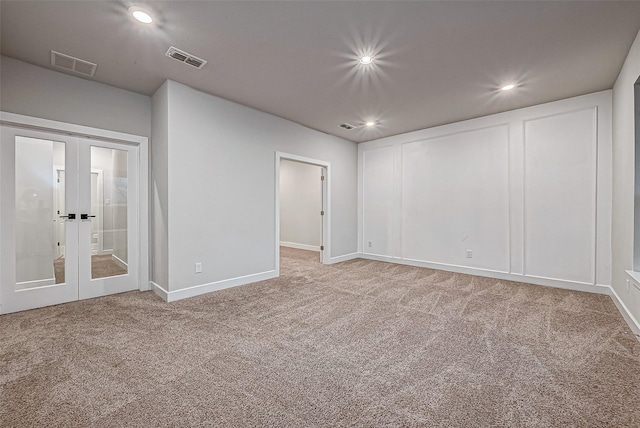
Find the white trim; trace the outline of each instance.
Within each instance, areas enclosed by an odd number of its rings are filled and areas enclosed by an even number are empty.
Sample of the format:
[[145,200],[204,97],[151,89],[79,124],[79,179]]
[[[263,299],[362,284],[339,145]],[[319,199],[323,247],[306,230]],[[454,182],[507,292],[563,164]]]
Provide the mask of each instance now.
[[128,264],[124,261],[118,257],[114,254],[111,254],[111,259],[120,267],[128,271]]
[[354,252],[354,253],[347,254],[330,258],[326,263],[327,264],[333,264],[342,262],[359,258],[361,258],[362,254],[358,252]]
[[0,125],[16,127],[26,129],[32,129],[45,132],[77,136],[91,139],[94,138],[122,143],[136,144],[144,144],[148,142],[148,138],[141,136],[102,129],[56,121],[12,113],[0,111]]
[[[228,288],[247,284],[270,279],[277,277],[275,269],[268,271],[232,278],[194,286],[172,291],[167,291],[163,289],[158,285],[153,283],[154,292],[158,293],[166,293],[166,301],[171,302],[204,294]],[[158,295],[164,298],[161,294]]]
[[511,281],[552,287],[599,294],[609,294],[608,286],[598,284],[594,285],[578,282],[547,278],[527,276],[492,270],[428,262],[395,258],[386,256],[382,256],[363,253],[360,257],[366,259],[394,263],[427,268],[458,273]]
[[27,281],[16,283],[15,291],[17,292],[37,288],[50,286],[55,285],[55,277],[51,278],[43,279],[39,280]]
[[638,322],[628,309],[613,287],[609,287],[609,294],[614,303],[632,331],[636,335],[640,335],[640,322]]
[[633,279],[632,284],[633,285],[640,291],[640,272],[631,270],[626,270],[626,273]]
[[304,244],[300,244],[291,242],[280,241],[280,246],[291,248],[300,249],[304,250],[320,252],[320,246]]
[[166,302],[168,301],[169,295],[167,291],[162,287],[158,284],[152,281],[149,281],[148,288],[148,289],[152,291],[162,299]]
[[591,276],[589,283],[595,283],[597,276],[596,272],[597,268],[597,243],[598,221],[597,217],[598,209],[597,201],[598,197],[598,153],[599,135],[597,131],[598,127],[598,102],[596,101],[595,105],[584,107],[578,107],[568,110],[557,111],[553,113],[546,112],[541,115],[534,115],[522,121],[524,129],[522,142],[523,156],[523,178],[522,187],[523,209],[523,226],[522,239],[523,265],[522,269],[523,275],[528,276],[526,268],[527,229],[526,212],[527,176],[526,164],[527,160],[527,146],[528,146],[526,129],[528,123],[547,119],[560,117],[581,112],[592,112],[592,141],[590,142],[593,156],[591,189],[592,203],[590,210],[593,214],[593,229],[591,232],[591,258],[592,268],[589,273]]

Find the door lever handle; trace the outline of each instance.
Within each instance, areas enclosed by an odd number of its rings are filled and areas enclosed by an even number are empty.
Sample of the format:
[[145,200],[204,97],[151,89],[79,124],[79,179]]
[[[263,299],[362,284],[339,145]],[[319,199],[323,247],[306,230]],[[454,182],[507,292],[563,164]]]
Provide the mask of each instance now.
[[81,215],[81,220],[86,220],[90,217],[92,218],[96,217],[95,215],[81,214],[80,217]]
[[76,214],[72,213],[70,214],[66,215],[62,215],[58,216],[61,218],[65,218],[71,220],[77,219],[76,218]]

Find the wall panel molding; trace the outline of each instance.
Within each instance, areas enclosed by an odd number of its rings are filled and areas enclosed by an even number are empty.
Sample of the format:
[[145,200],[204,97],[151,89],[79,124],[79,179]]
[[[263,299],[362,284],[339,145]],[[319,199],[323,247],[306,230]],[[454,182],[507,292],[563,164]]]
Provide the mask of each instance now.
[[[611,214],[611,159],[611,90],[587,95],[359,144],[359,247],[362,257],[444,269],[465,269],[525,282],[575,284],[580,289],[610,285],[610,229],[605,226]],[[473,245],[471,258],[461,258],[466,230],[476,231],[479,236],[490,227],[493,237],[505,244],[498,246],[484,235]],[[372,182],[385,190],[376,194],[378,205],[388,207],[391,214],[384,215],[368,204]],[[507,195],[497,211],[482,203],[498,188]],[[367,243],[381,236],[385,237],[386,246],[372,250]],[[373,158],[379,165],[386,165],[386,174],[378,174],[371,164]],[[443,206],[452,214],[435,213]],[[506,174],[495,174],[495,169],[505,168]],[[491,216],[500,218],[493,224]],[[464,162],[469,162],[469,168],[463,168]]]

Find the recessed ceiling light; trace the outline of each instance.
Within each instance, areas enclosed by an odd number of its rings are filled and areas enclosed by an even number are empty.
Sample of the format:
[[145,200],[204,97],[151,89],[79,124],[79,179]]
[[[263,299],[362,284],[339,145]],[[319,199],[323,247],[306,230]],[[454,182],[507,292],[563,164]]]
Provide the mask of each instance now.
[[151,23],[153,20],[150,14],[146,11],[136,6],[133,6],[128,9],[131,15],[138,21],[142,23],[147,24]]
[[376,122],[374,121],[368,121],[364,124],[368,127],[371,127],[376,125]]
[[509,84],[504,86],[500,89],[503,91],[507,91],[512,89],[516,87],[515,86],[514,84]]
[[373,57],[368,55],[366,55],[361,57],[360,56],[359,62],[364,65],[368,65],[372,63],[373,63]]

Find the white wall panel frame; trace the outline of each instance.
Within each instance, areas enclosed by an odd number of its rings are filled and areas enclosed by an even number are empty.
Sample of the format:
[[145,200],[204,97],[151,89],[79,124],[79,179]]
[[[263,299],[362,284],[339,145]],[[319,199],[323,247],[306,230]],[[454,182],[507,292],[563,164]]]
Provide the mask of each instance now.
[[[505,137],[503,141],[497,141],[500,145],[504,144],[504,163],[502,166],[505,171],[505,180],[502,184],[507,207],[504,213],[506,220],[504,223],[504,245],[505,253],[503,262],[503,268],[497,268],[498,260],[494,261],[494,265],[491,267],[487,265],[483,266],[479,266],[476,258],[471,265],[476,268],[492,271],[501,272],[509,272],[510,248],[510,212],[508,195],[510,186],[509,173],[509,166],[510,162],[509,155],[509,128],[507,123],[500,123],[495,125],[476,129],[465,130],[435,137],[419,141],[403,143],[400,145],[402,157],[408,146],[415,146],[419,144],[439,144],[438,140],[458,138],[462,141],[451,141],[450,143],[455,145],[466,144],[470,144],[476,146],[477,142],[464,141],[464,137],[471,138],[473,134],[494,132],[503,129]],[[401,193],[405,185],[405,164],[401,162],[400,167],[400,183],[399,190]],[[464,266],[461,264],[452,262],[448,263],[434,259],[425,260],[423,259],[415,258],[412,260],[421,260],[430,263],[457,266]],[[400,241],[402,244],[405,230],[400,228]],[[404,253],[404,245],[403,248],[402,258],[411,259],[410,255]],[[404,204],[401,208],[401,215],[405,210]],[[483,180],[487,177],[478,177],[478,180]],[[403,225],[404,217],[402,215],[401,225]],[[403,196],[399,199],[403,202]]]
[[[365,220],[365,215],[375,203],[373,199],[373,192],[378,196],[385,190],[375,186],[385,181],[385,176],[380,176],[378,182],[368,184],[369,180],[362,182],[362,206],[363,216],[361,224],[362,226],[362,243],[361,241],[362,252],[368,254],[392,256],[392,254],[397,253],[397,247],[395,247],[393,238],[397,225],[396,208],[393,204],[393,198],[387,201],[387,208],[383,214],[384,219],[387,224],[386,236],[391,236],[391,239],[376,239],[379,235],[374,237],[370,236],[369,227],[370,223],[373,230],[381,230],[373,224],[381,219],[368,215]],[[386,165],[378,165],[378,168],[386,168],[387,178],[390,182],[389,186],[390,192],[389,198],[398,197],[395,193],[397,186],[397,169],[396,164],[397,152],[397,148],[391,145],[378,147],[369,151],[370,156],[381,156],[385,154],[381,151],[389,152]],[[366,174],[371,165],[375,166],[375,158],[368,160],[367,154],[363,152],[361,161],[363,174]],[[384,246],[385,250],[382,254],[378,250]],[[367,246],[369,241],[372,241],[372,247]]]
[[[523,228],[522,232],[523,240],[523,273],[525,276],[549,279],[564,280],[595,285],[596,271],[597,212],[597,155],[598,151],[597,124],[597,106],[594,106],[575,110],[565,111],[538,117],[533,117],[523,121],[524,132],[522,141],[524,165],[522,170],[523,184]],[[591,265],[588,270],[589,280],[583,281],[574,279],[564,278],[559,275],[538,275],[528,272],[526,260],[527,260],[527,238],[528,234],[527,227],[527,200],[526,196],[527,192],[526,180],[527,170],[526,165],[527,159],[526,157],[528,141],[526,129],[527,125],[536,122],[561,118],[584,112],[591,113],[591,134],[592,140],[590,146],[591,158],[591,170],[589,176],[589,189],[592,199],[588,212],[593,223],[589,229],[585,230],[585,234],[589,234],[591,250],[590,259]],[[583,273],[587,274],[587,270]]]

